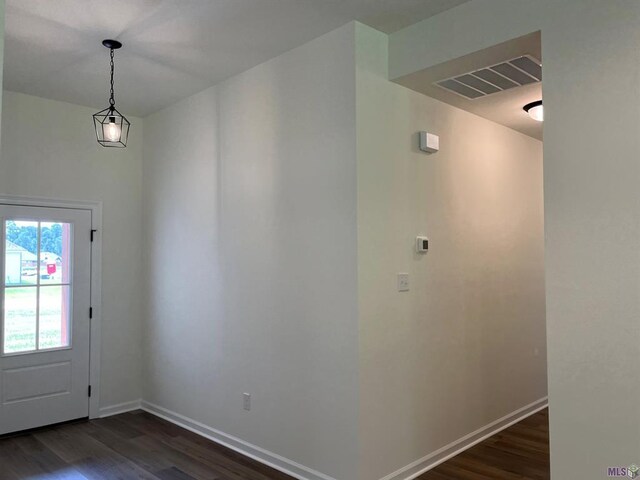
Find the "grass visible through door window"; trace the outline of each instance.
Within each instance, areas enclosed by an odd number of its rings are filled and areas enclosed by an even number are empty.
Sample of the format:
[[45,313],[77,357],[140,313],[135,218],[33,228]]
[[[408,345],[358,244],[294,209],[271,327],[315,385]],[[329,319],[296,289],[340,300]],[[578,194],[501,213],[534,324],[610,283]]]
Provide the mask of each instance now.
[[[33,350],[35,345],[35,336],[34,311],[36,288],[6,288],[5,293],[5,353],[14,353]],[[62,314],[61,301],[66,293],[63,286],[51,286],[40,288],[40,349],[56,348],[62,346],[61,319]]]

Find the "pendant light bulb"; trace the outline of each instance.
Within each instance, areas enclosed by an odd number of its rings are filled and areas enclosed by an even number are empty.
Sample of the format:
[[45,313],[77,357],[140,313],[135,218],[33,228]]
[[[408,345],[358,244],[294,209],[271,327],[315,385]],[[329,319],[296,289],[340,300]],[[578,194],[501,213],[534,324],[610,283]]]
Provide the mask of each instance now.
[[120,140],[121,134],[121,130],[119,125],[116,121],[116,118],[112,116],[109,119],[109,123],[105,127],[105,138],[112,142],[116,142]]

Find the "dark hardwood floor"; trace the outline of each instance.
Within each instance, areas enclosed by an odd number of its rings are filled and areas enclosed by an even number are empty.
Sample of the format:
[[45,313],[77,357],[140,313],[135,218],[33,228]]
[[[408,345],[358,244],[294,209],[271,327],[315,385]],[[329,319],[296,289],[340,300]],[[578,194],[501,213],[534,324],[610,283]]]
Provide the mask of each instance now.
[[188,431],[145,412],[136,411],[107,418],[62,425],[38,430],[22,435],[0,439],[0,480],[134,480],[292,480],[292,478]]
[[493,480],[497,479],[512,480],[548,480],[550,476],[549,455],[548,410],[545,409],[506,429],[420,476],[415,480]]
[[[0,439],[0,480],[131,480],[293,480],[288,476],[143,411],[136,411],[108,418],[56,426]],[[548,443],[548,418],[545,410],[500,433],[421,476],[417,480],[516,480],[540,480],[549,478]]]

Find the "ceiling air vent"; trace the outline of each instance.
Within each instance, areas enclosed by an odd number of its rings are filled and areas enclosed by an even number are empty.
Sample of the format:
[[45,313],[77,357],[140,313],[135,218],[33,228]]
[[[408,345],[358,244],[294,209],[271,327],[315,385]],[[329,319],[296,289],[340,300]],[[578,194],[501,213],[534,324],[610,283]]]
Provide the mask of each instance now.
[[475,99],[520,86],[536,83],[542,81],[542,66],[540,61],[531,56],[526,55],[485,68],[436,82],[438,86],[468,99]]

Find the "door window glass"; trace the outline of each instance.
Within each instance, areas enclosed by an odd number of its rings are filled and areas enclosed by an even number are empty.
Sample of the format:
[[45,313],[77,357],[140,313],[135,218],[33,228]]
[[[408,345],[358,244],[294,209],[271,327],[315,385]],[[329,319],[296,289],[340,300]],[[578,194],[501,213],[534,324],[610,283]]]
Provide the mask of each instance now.
[[4,222],[5,243],[3,252],[4,262],[4,281],[2,285],[3,310],[2,322],[3,354],[11,354],[69,347],[71,343],[71,280],[72,224],[56,222],[39,222],[11,219]]

